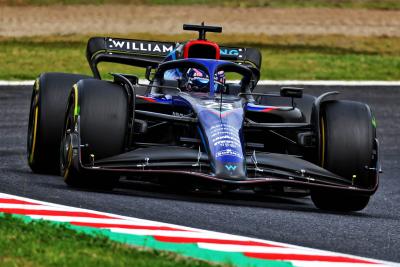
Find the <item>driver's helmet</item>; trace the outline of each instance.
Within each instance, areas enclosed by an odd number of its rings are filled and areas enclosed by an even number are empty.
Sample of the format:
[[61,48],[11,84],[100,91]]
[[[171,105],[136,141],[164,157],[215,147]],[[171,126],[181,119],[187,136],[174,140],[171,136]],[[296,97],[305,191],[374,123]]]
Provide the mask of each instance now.
[[[194,68],[190,68],[186,73],[186,79],[187,77],[186,86],[186,90],[190,92],[208,92],[210,91],[209,86],[209,78],[207,73],[199,69]],[[217,93],[224,93],[225,91],[225,76],[224,71],[218,71],[214,76],[214,92]]]

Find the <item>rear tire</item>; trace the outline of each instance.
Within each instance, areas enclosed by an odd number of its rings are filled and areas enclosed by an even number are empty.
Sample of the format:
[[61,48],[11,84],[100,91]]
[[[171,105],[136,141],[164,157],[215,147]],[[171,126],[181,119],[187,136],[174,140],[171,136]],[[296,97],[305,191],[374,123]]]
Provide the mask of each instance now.
[[[356,102],[348,101],[327,101],[322,104],[321,109],[321,166],[326,169],[352,182],[354,186],[365,188],[370,188],[374,186],[375,182],[375,177],[368,168],[373,167],[373,162],[375,154],[374,147],[374,140],[376,137],[376,130],[373,124],[373,117],[368,105]],[[321,209],[340,211],[356,211],[364,209],[367,205],[370,197],[363,195],[353,195],[345,193],[338,193],[321,190],[313,190],[311,194],[314,204]]]
[[[74,187],[85,187],[89,188],[110,190],[118,183],[119,175],[113,175],[93,174],[93,171],[85,172],[80,166],[77,153],[72,152],[73,143],[71,139],[80,137],[81,144],[87,146],[81,149],[81,159],[83,164],[88,164],[92,161],[91,154],[97,160],[119,154],[123,153],[125,148],[125,141],[128,125],[128,100],[127,95],[123,87],[105,81],[88,79],[79,81],[72,91],[69,100],[64,130],[63,139],[60,152],[61,158],[61,172],[67,184]],[[76,127],[78,115],[80,119],[80,133],[75,132]]]
[[69,93],[73,85],[80,80],[90,78],[89,76],[61,73],[43,73],[37,79],[34,85],[31,100],[28,128],[27,149],[28,159],[28,163],[32,171],[36,173],[44,173],[59,174],[59,149],[66,107]]

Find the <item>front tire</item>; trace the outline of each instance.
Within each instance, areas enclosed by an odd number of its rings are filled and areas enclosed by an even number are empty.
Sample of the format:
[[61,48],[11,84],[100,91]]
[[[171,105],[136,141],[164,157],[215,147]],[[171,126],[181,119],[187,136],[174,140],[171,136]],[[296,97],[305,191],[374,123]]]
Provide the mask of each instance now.
[[[71,92],[68,105],[63,134],[63,141],[60,149],[61,161],[60,159],[61,172],[68,186],[110,190],[118,183],[119,175],[103,175],[102,173],[86,172],[81,168],[76,147],[80,138],[80,144],[84,146],[81,150],[81,158],[82,164],[88,165],[97,160],[119,154],[124,153],[126,136],[128,124],[128,100],[127,95],[123,87],[117,85],[106,81],[87,79],[89,80],[82,80],[76,84]],[[80,121],[78,130],[77,128],[78,118]]]
[[[320,123],[321,133],[321,166],[326,169],[348,180],[355,186],[363,188],[372,188],[375,184],[375,175],[368,169],[373,167],[374,157],[376,157],[376,151],[374,151],[374,141],[376,137],[376,130],[373,122],[374,120],[370,109],[368,105],[357,102],[349,101],[327,101],[322,104],[321,109]],[[322,190],[312,190],[311,196],[314,203],[318,208],[337,211],[358,211],[364,209],[367,205],[370,197],[365,195],[356,195],[345,193],[339,193]]]
[[37,79],[34,85],[31,99],[30,112],[28,126],[27,150],[28,158],[28,163],[32,171],[36,173],[42,173],[59,174],[59,149],[66,107],[69,93],[73,85],[80,80],[90,78],[89,76],[61,73],[43,73]]
[[343,194],[334,193],[321,190],[311,192],[311,197],[313,202],[319,209],[333,211],[346,212],[359,211],[363,209],[368,205],[370,198],[369,196],[362,196],[364,195],[357,196],[341,193]]

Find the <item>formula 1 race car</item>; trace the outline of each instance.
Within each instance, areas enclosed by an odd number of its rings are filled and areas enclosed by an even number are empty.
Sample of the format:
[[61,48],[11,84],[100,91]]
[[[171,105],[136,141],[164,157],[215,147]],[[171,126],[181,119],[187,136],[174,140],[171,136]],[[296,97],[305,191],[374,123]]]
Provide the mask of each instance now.
[[[278,94],[255,89],[260,76],[261,54],[256,48],[224,47],[206,39],[206,32],[222,32],[222,27],[201,25],[183,25],[184,30],[199,31],[199,39],[181,43],[160,42],[96,37],[88,40],[87,57],[94,76],[59,73],[42,73],[34,84],[30,111],[28,137],[28,163],[35,173],[61,173],[69,186],[112,189],[121,177],[187,189],[228,191],[239,190],[252,190],[257,193],[293,196],[310,195],[316,206],[326,210],[355,211],[365,208],[371,196],[377,189],[380,169],[375,120],[368,105],[358,102],[330,99],[338,92],[328,92],[317,97],[305,94],[301,88],[283,87]],[[141,84],[137,75],[112,73],[113,81],[101,80],[98,62],[111,62],[146,68],[145,75],[149,83]]]

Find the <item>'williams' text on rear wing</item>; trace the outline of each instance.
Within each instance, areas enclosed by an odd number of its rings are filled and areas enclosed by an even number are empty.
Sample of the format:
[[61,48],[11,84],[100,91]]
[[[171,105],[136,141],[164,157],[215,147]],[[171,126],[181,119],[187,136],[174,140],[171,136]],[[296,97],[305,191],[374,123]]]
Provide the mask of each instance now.
[[[178,47],[179,43],[171,42],[165,42],[141,40],[125,39],[106,37],[94,37],[88,40],[86,55],[91,69],[96,78],[100,78],[100,74],[97,66],[99,62],[111,62],[141,67],[145,67],[149,66],[156,67],[172,52]],[[221,59],[245,64],[253,67],[256,72],[259,72],[261,64],[261,55],[258,49],[252,48],[228,47],[220,46]]]

